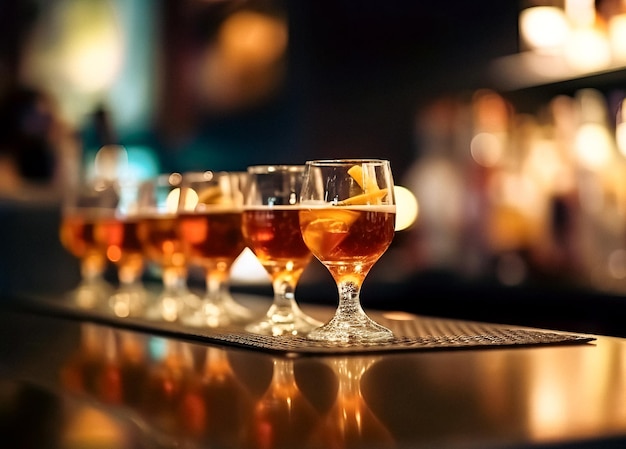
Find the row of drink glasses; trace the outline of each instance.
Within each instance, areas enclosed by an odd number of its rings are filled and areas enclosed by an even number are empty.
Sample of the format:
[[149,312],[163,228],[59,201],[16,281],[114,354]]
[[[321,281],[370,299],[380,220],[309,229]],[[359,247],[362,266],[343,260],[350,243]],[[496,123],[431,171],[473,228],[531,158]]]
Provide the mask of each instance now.
[[[389,161],[373,159],[307,161],[304,165],[253,165],[244,172],[197,172],[163,174],[147,180],[95,181],[72,192],[65,205],[60,232],[62,244],[81,261],[82,282],[73,293],[73,302],[82,307],[105,308],[118,316],[133,316],[197,326],[216,327],[242,323],[249,332],[268,335],[299,334],[315,340],[342,342],[391,340],[394,334],[365,315],[360,303],[361,286],[369,271],[389,246],[394,236],[395,208],[393,181]],[[274,299],[266,314],[258,320],[249,309],[234,300],[229,291],[230,267],[246,247],[250,248],[267,272],[272,282]],[[325,324],[303,313],[295,300],[295,290],[302,273],[314,256],[329,270],[337,285],[340,299],[335,315]],[[155,300],[140,282],[147,262],[160,268],[162,288]],[[201,297],[190,291],[187,281],[190,266],[200,267],[206,279],[206,291]],[[119,287],[111,292],[101,275],[110,261],[117,267]]]

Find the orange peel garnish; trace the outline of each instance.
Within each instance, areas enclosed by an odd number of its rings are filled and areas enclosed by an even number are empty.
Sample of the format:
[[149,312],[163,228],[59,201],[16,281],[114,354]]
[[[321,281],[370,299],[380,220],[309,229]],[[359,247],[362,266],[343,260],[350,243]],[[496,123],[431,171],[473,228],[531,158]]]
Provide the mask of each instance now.
[[380,204],[380,202],[387,194],[388,189],[379,189],[375,191],[354,196],[338,202],[337,204],[341,206],[354,205],[361,205]]
[[387,193],[387,189],[380,189],[376,181],[375,177],[369,176],[364,176],[363,168],[359,165],[353,165],[348,171],[348,173],[363,190],[363,194],[356,195],[339,202],[338,205],[357,205],[380,204],[380,201],[384,198]]
[[227,205],[232,203],[231,199],[223,194],[222,190],[217,186],[212,186],[214,187],[209,187],[199,192],[198,199],[198,204],[217,205]]
[[365,172],[365,174],[361,165],[353,165],[348,171],[348,173],[366,193],[373,191],[379,190],[379,187],[374,176],[369,176],[369,173]]
[[302,210],[300,213],[306,224],[303,229],[303,237],[307,245],[314,254],[327,254],[340,244],[347,235],[349,228],[359,216],[359,212],[343,209],[327,208],[329,209],[322,209]]
[[365,190],[364,184],[363,181],[363,171],[361,166],[359,165],[354,165],[350,169],[349,168],[347,173],[352,177],[363,190]]

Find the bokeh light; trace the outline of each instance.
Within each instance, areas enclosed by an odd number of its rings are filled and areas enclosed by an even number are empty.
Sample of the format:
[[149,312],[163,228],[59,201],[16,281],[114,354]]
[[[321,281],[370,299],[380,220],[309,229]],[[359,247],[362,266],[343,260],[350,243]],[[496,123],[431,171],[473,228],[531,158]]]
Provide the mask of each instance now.
[[119,13],[114,2],[103,0],[61,0],[53,2],[49,2],[43,10],[39,21],[26,45],[22,67],[22,76],[27,83],[44,87],[58,98],[62,115],[71,123],[79,123],[117,79],[126,59],[126,37],[122,29]]
[[564,44],[568,36],[569,30],[569,25],[564,12],[561,8],[550,6],[536,6],[522,10],[519,17],[520,31],[522,37],[524,41],[531,49],[541,52],[555,52]]
[[419,207],[417,199],[411,191],[405,187],[396,185],[394,188],[394,193],[396,201],[396,218],[395,231],[401,231],[407,229],[415,223],[418,216]]
[[286,52],[288,38],[287,25],[284,19],[253,11],[243,10],[234,13],[224,20],[219,30],[216,41],[207,47],[202,62],[202,75],[201,88],[206,99],[205,104],[206,109],[230,110],[256,101],[274,91],[283,74],[281,62]]

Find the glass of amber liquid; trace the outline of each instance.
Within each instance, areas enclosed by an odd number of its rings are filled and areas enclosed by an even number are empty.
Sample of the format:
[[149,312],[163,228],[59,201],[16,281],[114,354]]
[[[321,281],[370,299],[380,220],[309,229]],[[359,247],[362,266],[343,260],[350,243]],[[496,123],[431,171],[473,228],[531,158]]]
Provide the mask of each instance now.
[[395,226],[395,206],[392,175],[389,161],[372,159],[356,159],[352,160],[320,160],[307,162],[301,194],[300,225],[304,241],[315,256],[329,270],[337,285],[339,294],[338,308],[332,319],[321,327],[310,332],[308,338],[324,341],[343,343],[354,343],[387,341],[393,338],[392,332],[367,316],[361,305],[360,294],[362,283],[373,266],[388,248],[394,236]]
[[109,299],[109,308],[114,315],[122,318],[143,316],[152,294],[147,290],[142,281],[145,265],[145,259],[142,245],[138,237],[139,214],[139,188],[142,182],[137,179],[121,179],[116,182],[119,195],[118,203],[114,215],[105,220],[99,221],[97,225],[97,236],[101,243],[106,246],[106,254],[108,261],[116,266],[119,286]]
[[69,293],[70,301],[76,306],[86,309],[106,309],[109,296],[113,290],[113,286],[103,278],[109,264],[106,255],[106,247],[99,236],[101,223],[105,222],[114,216],[118,198],[114,183],[102,180],[80,181],[77,186],[69,190],[63,200],[59,237],[64,248],[80,261],[80,268],[81,280],[77,287]]
[[244,209],[242,221],[242,230],[248,246],[254,253],[269,275],[272,282],[274,294],[273,302],[264,317],[245,327],[249,332],[268,335],[305,334],[322,324],[302,311],[296,302],[295,291],[299,279],[313,257],[302,238],[299,223],[299,192],[302,185],[304,165],[263,165],[248,167],[249,177],[244,197]]
[[182,322],[186,325],[215,327],[246,322],[253,318],[252,311],[235,301],[229,290],[230,270],[235,260],[246,247],[241,227],[243,207],[243,187],[247,176],[246,172],[223,172],[204,171],[183,173],[178,213],[179,231],[184,251],[189,263],[202,269],[206,282],[206,290],[200,306],[182,317]]
[[142,183],[140,188],[139,197],[137,233],[147,260],[159,269],[163,286],[163,290],[158,296],[155,303],[148,307],[146,314],[146,318],[179,323],[186,309],[197,307],[200,301],[199,297],[190,291],[187,284],[188,266],[178,228],[178,207],[182,174],[176,173],[159,175]]

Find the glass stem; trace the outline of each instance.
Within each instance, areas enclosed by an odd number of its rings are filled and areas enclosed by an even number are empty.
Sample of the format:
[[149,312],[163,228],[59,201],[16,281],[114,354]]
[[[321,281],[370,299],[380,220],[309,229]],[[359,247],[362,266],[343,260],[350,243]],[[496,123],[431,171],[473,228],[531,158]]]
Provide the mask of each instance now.
[[274,298],[273,302],[267,313],[267,316],[275,320],[290,322],[298,312],[298,307],[295,301],[295,287],[294,283],[287,279],[283,278],[278,278],[273,282]]
[[186,280],[186,276],[183,270],[178,267],[169,267],[163,269],[162,278],[165,291],[169,293],[176,292],[187,291]]
[[118,268],[118,278],[121,286],[125,288],[130,288],[135,286],[139,286],[140,282],[141,274],[141,269],[137,269],[135,266],[125,265],[120,265]]
[[106,267],[106,263],[103,257],[93,255],[89,255],[81,261],[81,276],[85,282],[95,282],[102,278],[104,272]]
[[208,268],[205,279],[206,289],[206,299],[211,302],[216,303],[221,301],[228,293],[228,286],[227,277],[223,271],[218,268]]
[[339,295],[339,302],[335,317],[336,319],[348,321],[352,320],[355,317],[365,317],[365,313],[362,308],[360,300],[360,296],[361,284],[353,281],[341,281],[337,283]]
[[274,306],[281,308],[287,308],[291,309],[294,303],[295,299],[295,286],[290,282],[284,279],[278,279],[273,282],[274,298]]

